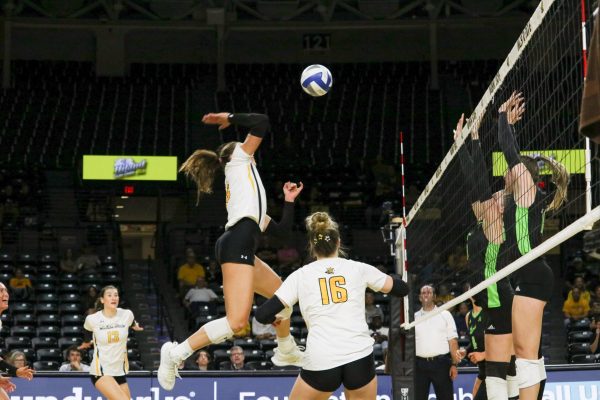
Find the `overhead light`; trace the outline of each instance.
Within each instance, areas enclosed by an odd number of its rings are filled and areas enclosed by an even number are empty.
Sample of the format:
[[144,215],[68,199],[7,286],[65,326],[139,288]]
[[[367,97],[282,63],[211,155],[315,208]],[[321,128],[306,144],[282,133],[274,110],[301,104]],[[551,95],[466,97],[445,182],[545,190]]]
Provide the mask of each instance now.
[[119,218],[119,214],[114,214],[113,217],[115,218]]
[[121,196],[121,199],[127,199],[130,197],[128,196]]
[[116,208],[119,209],[123,209],[124,207],[124,205],[117,205]]

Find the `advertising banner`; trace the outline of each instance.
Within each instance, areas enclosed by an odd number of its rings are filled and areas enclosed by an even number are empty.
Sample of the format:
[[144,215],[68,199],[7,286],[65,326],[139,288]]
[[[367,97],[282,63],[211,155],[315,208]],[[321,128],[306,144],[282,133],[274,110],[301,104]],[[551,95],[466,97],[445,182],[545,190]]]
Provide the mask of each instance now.
[[114,155],[107,156],[83,155],[83,180],[134,180],[157,181],[177,181],[177,157],[163,156],[142,156]]
[[[233,374],[214,376],[184,376],[183,380],[178,380],[173,391],[167,392],[160,388],[155,376],[151,377],[149,375],[127,376],[133,400],[286,400],[297,376],[240,376]],[[17,390],[11,394],[11,400],[102,400],[102,396],[92,385],[88,374],[65,376],[38,376],[30,382],[13,378],[17,386]],[[548,380],[544,393],[544,400],[600,400],[600,370],[590,370],[548,371]],[[461,372],[454,383],[454,400],[473,400],[472,389],[476,373]],[[392,400],[391,378],[386,375],[378,375],[378,400]],[[346,400],[343,391],[337,390],[328,400]],[[433,392],[428,398],[432,400],[436,398]],[[409,393],[409,398],[413,398]]]

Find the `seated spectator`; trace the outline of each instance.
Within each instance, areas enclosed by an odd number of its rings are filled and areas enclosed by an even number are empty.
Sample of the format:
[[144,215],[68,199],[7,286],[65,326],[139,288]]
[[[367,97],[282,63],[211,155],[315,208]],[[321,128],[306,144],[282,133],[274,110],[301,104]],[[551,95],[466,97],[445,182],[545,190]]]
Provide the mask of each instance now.
[[24,276],[24,274],[21,268],[16,268],[14,277],[10,279],[9,284],[10,291],[12,296],[17,300],[25,300],[29,299],[33,292],[33,287],[30,279]]
[[248,370],[244,363],[245,358],[243,350],[240,346],[233,346],[230,350],[230,370]]
[[205,350],[200,350],[197,354],[197,356],[195,362],[196,365],[198,370],[203,371],[208,371],[213,369],[212,364],[212,360],[211,356],[209,352]]
[[274,327],[270,324],[263,324],[258,321],[253,316],[252,321],[252,334],[256,340],[276,339],[276,332]]
[[588,317],[594,326],[592,327],[591,325],[590,329],[594,329],[595,327],[595,321],[600,321],[600,301],[592,301],[591,305],[590,306],[590,310],[588,314]]
[[300,258],[297,249],[287,244],[285,244],[282,248],[277,251],[277,260],[280,269],[287,269]]
[[466,323],[466,316],[469,311],[469,308],[466,302],[464,302],[459,304],[458,308],[458,312],[454,315],[455,325],[456,323],[457,332],[459,336],[463,336],[468,334],[468,329]]
[[572,289],[575,285],[575,279],[578,277],[582,278],[584,282],[588,282],[590,280],[591,276],[589,272],[585,267],[584,263],[582,258],[578,256],[573,259],[571,266],[567,270],[565,277],[567,288]]
[[98,296],[98,289],[93,285],[87,288],[88,289],[81,299],[81,304],[84,311],[85,315],[89,315],[96,312],[96,303]]
[[369,325],[371,337],[375,340],[375,343],[384,345],[384,342],[387,348],[387,344],[389,332],[389,328],[384,326],[383,325],[383,319],[378,315],[376,315],[371,318]]
[[77,264],[73,257],[72,249],[68,248],[70,249],[67,249],[60,261],[60,270],[65,273],[76,273],[78,270]]
[[[589,305],[591,298],[591,293],[586,289],[586,285],[584,279],[581,277],[577,277],[574,279],[573,288],[579,289],[580,294],[580,298],[588,302]],[[568,294],[567,299],[572,299],[572,289]]]
[[563,311],[565,318],[564,323],[566,328],[573,322],[586,318],[589,312],[589,302],[585,300],[581,297],[581,291],[576,287],[571,290],[572,297],[566,299],[563,306]]
[[437,296],[436,301],[436,305],[440,305],[445,303],[451,300],[455,297],[449,290],[447,285],[443,284],[439,286],[439,293]]
[[384,317],[383,312],[380,308],[375,306],[375,298],[374,293],[368,291],[365,294],[365,318],[367,322],[371,321],[372,317],[377,316],[383,319]]
[[591,303],[595,301],[600,302],[600,285],[596,285],[594,289],[593,293],[591,293],[591,297],[590,302]]
[[206,276],[204,267],[196,261],[196,257],[194,251],[189,247],[186,252],[186,262],[179,267],[177,277],[179,284],[179,293],[182,299],[190,288],[195,286],[198,278],[205,278]]
[[276,264],[277,260],[277,250],[271,246],[269,236],[264,234],[261,238],[261,242],[257,250],[256,255],[267,264],[272,266]]
[[16,351],[12,351],[7,359],[7,362],[12,365],[16,368],[22,368],[28,366],[28,363],[25,355],[22,351],[14,350]]
[[[464,246],[457,245],[453,253],[449,255],[447,262],[448,266],[449,266],[451,271],[456,273],[464,270],[467,266],[467,257]],[[439,295],[438,298],[439,300]]]
[[82,360],[82,355],[81,350],[78,349],[76,345],[68,347],[67,354],[67,362],[63,363],[59,368],[59,372],[89,372],[90,368],[89,366],[81,362]]
[[82,273],[88,274],[97,273],[100,266],[101,262],[97,254],[95,254],[93,248],[87,244],[83,249],[83,253],[77,258],[76,262],[78,270]]
[[594,336],[593,336],[591,341],[590,348],[591,353],[595,354],[600,352],[599,345],[598,347],[600,336],[600,321],[596,321],[595,323],[594,321],[594,327],[592,327],[592,331],[594,332]]
[[196,282],[196,286],[190,289],[186,294],[183,301],[185,307],[189,309],[190,313],[194,316],[197,316],[199,308],[205,305],[210,305],[213,312],[214,312],[214,303],[218,298],[215,292],[207,287],[206,281],[203,277],[199,277]]

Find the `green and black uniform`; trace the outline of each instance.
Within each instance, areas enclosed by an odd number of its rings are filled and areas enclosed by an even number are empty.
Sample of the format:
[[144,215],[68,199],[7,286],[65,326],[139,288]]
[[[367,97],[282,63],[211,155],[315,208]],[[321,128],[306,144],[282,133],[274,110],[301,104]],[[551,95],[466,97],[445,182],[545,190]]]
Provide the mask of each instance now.
[[[504,243],[498,244],[490,242],[484,234],[482,223],[478,223],[469,233],[467,237],[467,251],[469,267],[472,274],[471,285],[473,286],[494,275],[497,271],[505,266],[506,251]],[[511,315],[513,294],[512,288],[507,278],[491,285],[484,291],[475,296],[475,302],[486,310],[490,322],[486,329],[487,334],[505,334],[512,333]],[[487,174],[487,170],[480,145],[479,140],[472,140],[471,158],[465,145],[460,148],[459,153],[461,168],[467,187],[467,197],[470,204],[480,201],[486,201],[492,197]]]
[[[512,194],[505,197],[504,220],[506,231],[507,264],[512,262],[530,251],[542,242],[542,238],[548,195],[540,190],[536,185],[530,189],[536,191],[535,199],[529,207],[524,207],[517,205]],[[552,271],[542,256],[521,268],[514,273],[515,295],[535,298],[546,302],[550,300],[554,279]],[[510,169],[521,162],[517,144],[505,113],[500,113],[498,121],[498,132],[500,146]]]
[[[468,349],[468,353],[477,352],[485,352],[485,347],[484,332],[488,322],[486,313],[484,309],[480,309],[479,313],[475,314],[471,311],[468,316],[468,321],[467,321],[470,339],[470,344]],[[483,381],[486,377],[485,368],[485,360],[478,363],[478,378]]]

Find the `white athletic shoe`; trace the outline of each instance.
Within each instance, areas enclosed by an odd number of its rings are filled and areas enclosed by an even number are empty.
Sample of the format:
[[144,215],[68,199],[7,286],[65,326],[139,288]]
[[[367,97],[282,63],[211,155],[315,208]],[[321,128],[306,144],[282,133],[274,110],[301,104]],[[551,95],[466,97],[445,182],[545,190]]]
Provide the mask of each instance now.
[[157,378],[160,385],[163,389],[168,391],[172,390],[175,384],[175,377],[181,378],[178,371],[178,364],[171,356],[171,350],[177,346],[177,342],[166,342],[161,348],[160,363],[157,374]]
[[294,345],[293,349],[287,353],[283,353],[278,347],[274,349],[274,355],[270,358],[274,365],[279,366],[283,366],[292,365],[302,367],[304,362],[304,354],[301,350],[299,346]]

